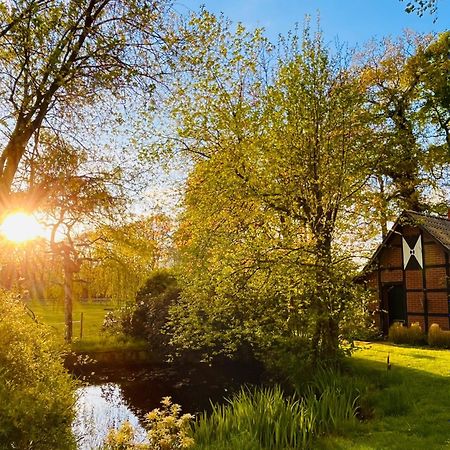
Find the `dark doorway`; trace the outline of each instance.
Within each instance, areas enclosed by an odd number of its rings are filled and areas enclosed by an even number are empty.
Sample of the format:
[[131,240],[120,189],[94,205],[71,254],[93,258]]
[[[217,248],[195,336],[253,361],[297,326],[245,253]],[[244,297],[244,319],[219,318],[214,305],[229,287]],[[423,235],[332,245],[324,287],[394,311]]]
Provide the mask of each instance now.
[[383,331],[386,335],[389,328],[393,323],[398,322],[402,323],[406,325],[407,323],[406,294],[403,285],[398,284],[396,285],[388,285],[383,287],[383,302],[384,308],[387,312],[383,321]]

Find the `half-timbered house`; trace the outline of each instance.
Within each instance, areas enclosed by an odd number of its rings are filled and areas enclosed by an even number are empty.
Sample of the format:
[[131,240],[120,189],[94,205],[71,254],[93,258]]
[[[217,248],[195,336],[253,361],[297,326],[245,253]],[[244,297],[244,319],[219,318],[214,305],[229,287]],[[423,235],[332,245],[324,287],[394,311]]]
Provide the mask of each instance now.
[[375,322],[385,335],[390,327],[395,321],[408,325],[418,321],[425,332],[433,322],[439,324],[442,329],[450,330],[450,212],[448,217],[431,216],[405,210],[401,215],[374,254],[365,270],[365,280],[375,293],[376,299],[373,310]]

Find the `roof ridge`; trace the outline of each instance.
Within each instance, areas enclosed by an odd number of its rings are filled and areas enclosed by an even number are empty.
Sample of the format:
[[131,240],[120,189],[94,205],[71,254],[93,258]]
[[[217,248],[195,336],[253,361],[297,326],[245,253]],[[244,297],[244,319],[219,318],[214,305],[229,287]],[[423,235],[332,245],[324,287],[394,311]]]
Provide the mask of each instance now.
[[411,210],[404,210],[403,213],[419,215],[427,218],[444,220],[446,221],[450,221],[450,218],[446,216],[436,215],[432,215],[424,213]]

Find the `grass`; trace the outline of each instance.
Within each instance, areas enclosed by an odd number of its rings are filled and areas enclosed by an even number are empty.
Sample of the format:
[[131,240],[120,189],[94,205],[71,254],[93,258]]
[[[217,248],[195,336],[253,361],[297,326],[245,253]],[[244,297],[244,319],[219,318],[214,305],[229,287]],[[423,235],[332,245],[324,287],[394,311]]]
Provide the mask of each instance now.
[[[369,420],[364,420],[339,435],[330,435],[323,437],[316,442],[314,448],[321,449],[363,450],[400,449],[428,450],[435,449],[450,449],[450,351],[398,346],[386,343],[365,343],[352,357],[349,362],[349,368],[355,375],[364,379],[371,388],[363,401],[361,415]],[[392,366],[387,372],[386,360],[389,353]]]
[[341,429],[355,423],[357,397],[354,391],[333,383],[324,385],[309,386],[303,397],[285,395],[279,387],[255,388],[251,390],[244,388],[224,405],[214,405],[211,414],[204,413],[195,424],[194,429],[195,448],[199,450],[220,450],[224,449],[247,450],[272,450],[310,448],[314,437],[320,434]]
[[[93,303],[87,302],[86,303],[74,302],[73,307],[73,333],[74,339],[80,339],[80,323],[81,313],[83,313],[83,326],[82,339],[86,340],[97,339],[100,334],[105,314],[114,307],[108,304]],[[62,336],[64,336],[64,305],[61,303],[52,302],[34,301],[28,304],[29,308],[33,311],[39,321],[51,326]]]
[[235,448],[242,450],[237,441],[245,441],[245,449],[279,449],[304,447],[305,443],[309,442],[314,431],[315,422],[310,410],[304,407],[303,403],[293,397],[285,397],[279,387],[257,389],[251,391],[244,388],[224,405],[214,405],[211,415],[204,413],[196,424],[194,436],[197,444],[196,449],[205,449],[229,448],[233,444]]
[[[134,350],[141,350],[147,348],[147,343],[133,339],[120,336],[113,336],[102,333],[102,326],[105,314],[115,308],[111,304],[84,302],[74,302],[73,307],[73,338],[72,349],[75,351],[89,351]],[[38,320],[54,328],[59,336],[63,339],[64,335],[64,306],[62,303],[35,301],[28,304]],[[81,313],[83,313],[83,328],[81,337]]]

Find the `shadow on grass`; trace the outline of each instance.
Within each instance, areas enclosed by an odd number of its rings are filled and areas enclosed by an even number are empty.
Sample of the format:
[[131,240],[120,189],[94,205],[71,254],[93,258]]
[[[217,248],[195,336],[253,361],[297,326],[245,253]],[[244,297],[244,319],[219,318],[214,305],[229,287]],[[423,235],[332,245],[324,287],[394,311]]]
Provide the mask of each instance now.
[[[364,350],[356,353],[355,357],[349,359],[348,368],[355,376],[364,378],[367,383],[367,391],[361,395],[362,416],[367,419],[360,423],[352,430],[347,430],[339,436],[329,436],[319,439],[315,448],[320,449],[406,449],[425,450],[450,448],[450,352],[437,354],[433,356],[420,353],[416,348],[397,347],[391,345],[377,344],[373,350],[369,344]],[[376,361],[369,358],[384,358],[383,351],[390,354],[391,370],[387,370],[386,361]]]

